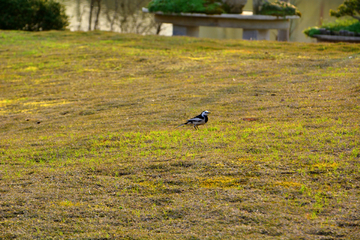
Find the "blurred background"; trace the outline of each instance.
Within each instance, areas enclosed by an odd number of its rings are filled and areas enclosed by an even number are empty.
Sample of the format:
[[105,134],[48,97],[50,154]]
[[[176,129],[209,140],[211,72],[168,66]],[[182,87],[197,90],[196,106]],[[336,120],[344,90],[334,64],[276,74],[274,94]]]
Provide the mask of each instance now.
[[[71,31],[79,31],[98,30],[111,31],[125,33],[150,34],[156,34],[168,36],[172,35],[172,24],[159,24],[154,21],[152,14],[142,12],[142,7],[146,7],[150,0],[57,0],[66,6],[66,12],[69,17],[70,23],[69,27]],[[339,5],[343,3],[343,0],[290,0],[289,2],[297,7],[302,14],[300,19],[291,20],[290,35],[290,41],[297,42],[315,42],[317,40],[306,36],[303,32],[306,28],[320,25],[327,22],[335,21],[336,17],[330,17],[329,12],[330,9],[336,10]],[[222,39],[242,39],[242,29],[209,27],[200,27],[199,37]],[[252,0],[248,0],[244,10],[247,11],[252,11]],[[270,35],[270,40],[276,40],[278,32],[274,30]]]

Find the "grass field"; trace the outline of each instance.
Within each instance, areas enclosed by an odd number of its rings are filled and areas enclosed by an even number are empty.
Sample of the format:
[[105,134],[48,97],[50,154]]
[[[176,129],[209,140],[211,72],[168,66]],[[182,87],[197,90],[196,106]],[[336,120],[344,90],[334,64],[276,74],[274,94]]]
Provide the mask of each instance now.
[[[104,32],[34,32],[0,31],[0,239],[275,239],[358,239],[360,230],[360,45],[340,43],[336,44],[317,44],[229,40],[216,40],[180,37],[169,37],[126,35]],[[197,131],[190,127],[174,128],[204,110],[212,111],[209,122]]]

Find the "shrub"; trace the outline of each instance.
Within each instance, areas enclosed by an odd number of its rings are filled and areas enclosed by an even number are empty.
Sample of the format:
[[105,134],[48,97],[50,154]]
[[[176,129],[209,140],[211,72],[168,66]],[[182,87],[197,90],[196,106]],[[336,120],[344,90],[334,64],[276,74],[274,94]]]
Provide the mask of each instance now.
[[301,13],[299,12],[295,6],[289,3],[276,1],[275,3],[266,2],[262,5],[261,10],[259,14],[264,15],[283,16],[292,15],[296,15],[301,17]]
[[59,3],[52,0],[0,0],[0,29],[13,30],[26,30],[30,31],[51,30],[61,30],[68,26],[68,18],[65,13],[65,7]]
[[334,22],[331,22],[322,24],[320,27],[311,27],[305,30],[304,32],[307,36],[311,37],[314,35],[320,34],[320,30],[318,29],[324,29],[337,32],[341,30],[345,30],[353,32],[360,33],[360,22],[354,19],[338,19]]
[[152,12],[160,11],[166,13],[198,13],[215,14],[219,14],[231,11],[230,10],[229,5],[225,4],[220,0],[152,0],[148,6],[149,11]]
[[304,34],[310,37],[314,37],[312,36],[316,35],[320,34],[320,31],[318,27],[310,27],[306,29],[303,31]]

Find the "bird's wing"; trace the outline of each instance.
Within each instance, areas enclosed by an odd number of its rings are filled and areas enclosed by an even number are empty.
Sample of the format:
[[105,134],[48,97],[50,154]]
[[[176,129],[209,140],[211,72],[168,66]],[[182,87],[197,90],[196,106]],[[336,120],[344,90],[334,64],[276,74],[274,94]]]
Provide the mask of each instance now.
[[191,119],[188,120],[187,123],[199,123],[204,121],[204,118],[202,118],[198,116],[196,117],[195,117]]

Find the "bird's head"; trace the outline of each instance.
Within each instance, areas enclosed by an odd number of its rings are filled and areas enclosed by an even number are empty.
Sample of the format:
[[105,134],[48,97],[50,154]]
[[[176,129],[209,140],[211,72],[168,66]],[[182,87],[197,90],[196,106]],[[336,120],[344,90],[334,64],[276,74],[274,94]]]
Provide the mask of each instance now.
[[206,115],[210,114],[210,112],[205,110],[206,111],[204,111],[200,114],[203,116],[208,116]]

